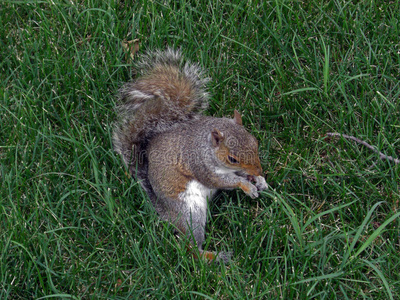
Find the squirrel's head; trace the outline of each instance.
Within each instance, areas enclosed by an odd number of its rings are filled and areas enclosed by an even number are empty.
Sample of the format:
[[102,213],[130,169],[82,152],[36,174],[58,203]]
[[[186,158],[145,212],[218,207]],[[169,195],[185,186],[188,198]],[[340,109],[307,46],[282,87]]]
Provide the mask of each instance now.
[[211,141],[217,157],[226,169],[245,173],[252,176],[262,176],[262,169],[258,153],[258,143],[255,137],[245,130],[245,129],[242,125],[242,118],[238,111],[235,110],[235,114],[233,119],[229,120],[229,125],[221,129],[214,128],[211,132]]

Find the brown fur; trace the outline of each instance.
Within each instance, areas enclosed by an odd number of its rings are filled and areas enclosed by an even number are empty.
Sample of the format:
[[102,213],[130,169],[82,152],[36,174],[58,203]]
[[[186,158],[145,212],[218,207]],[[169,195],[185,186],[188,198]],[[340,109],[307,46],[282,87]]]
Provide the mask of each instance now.
[[141,184],[146,191],[155,209],[161,218],[172,222],[182,234],[188,236],[199,249],[202,256],[208,259],[228,261],[230,254],[224,253],[216,254],[202,250],[205,232],[207,202],[216,190],[239,188],[253,198],[258,197],[258,193],[267,187],[258,155],[258,142],[243,126],[240,114],[236,111],[233,119],[205,117],[199,113],[208,106],[208,94],[205,88],[208,79],[202,78],[202,72],[197,65],[183,63],[179,52],[168,50],[164,52],[156,52],[146,55],[140,64],[142,77],[133,82],[128,83],[121,89],[119,105],[117,109],[120,120],[115,126],[113,136],[114,148],[122,157],[130,172]]

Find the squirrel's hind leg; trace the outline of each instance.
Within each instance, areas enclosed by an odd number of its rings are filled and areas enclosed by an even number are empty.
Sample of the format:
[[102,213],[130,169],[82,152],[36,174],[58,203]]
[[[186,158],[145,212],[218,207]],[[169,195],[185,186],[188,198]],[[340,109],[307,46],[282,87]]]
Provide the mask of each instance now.
[[[182,215],[179,223],[180,223],[183,233],[190,238],[192,245],[197,246],[200,256],[210,261],[222,261],[226,263],[230,260],[231,254],[222,252],[218,253],[206,251],[202,250],[202,245],[205,239],[205,229],[207,213],[207,199],[212,197],[215,192],[215,190],[206,187],[200,183],[194,180],[189,182],[185,191],[179,195],[179,197],[184,207],[181,211]],[[189,247],[192,254],[195,258],[198,258],[194,250]]]
[[200,252],[202,251],[202,245],[205,239],[205,229],[207,214],[207,196],[211,194],[210,190],[205,187],[196,181],[192,180],[186,185],[186,189],[178,195],[179,201],[181,204],[179,211],[180,217],[177,225],[181,232],[188,237],[191,242],[191,244],[197,246]]
[[[199,257],[211,262],[222,262],[227,263],[230,261],[232,254],[231,252],[223,252],[215,253],[217,252],[207,251],[203,250],[202,245],[205,239],[205,232],[204,227],[196,227],[197,224],[192,223],[188,226],[184,226],[186,227],[179,230],[182,234],[189,238],[189,244],[187,248],[192,255],[195,259],[199,259]],[[195,250],[195,247],[197,247],[198,251]]]

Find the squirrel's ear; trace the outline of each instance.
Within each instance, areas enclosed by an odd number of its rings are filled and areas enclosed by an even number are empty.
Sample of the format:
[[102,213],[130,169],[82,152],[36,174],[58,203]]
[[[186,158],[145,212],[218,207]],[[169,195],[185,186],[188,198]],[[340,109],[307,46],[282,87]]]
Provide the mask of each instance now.
[[216,129],[213,129],[211,133],[211,140],[214,147],[215,145],[215,147],[219,146],[222,141],[224,140],[224,136],[223,133]]
[[242,118],[239,112],[235,109],[234,112],[234,117],[233,119],[236,124],[241,125],[242,125]]

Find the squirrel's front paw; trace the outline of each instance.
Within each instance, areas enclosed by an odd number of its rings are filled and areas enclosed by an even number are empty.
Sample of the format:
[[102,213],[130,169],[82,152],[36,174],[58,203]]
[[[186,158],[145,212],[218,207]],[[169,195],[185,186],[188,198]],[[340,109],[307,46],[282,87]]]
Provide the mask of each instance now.
[[216,257],[215,261],[218,262],[222,262],[226,264],[230,261],[233,255],[233,252],[229,251],[231,252],[219,252],[217,256]]
[[259,196],[257,187],[252,184],[251,183],[251,188],[249,193],[247,193],[250,197],[254,199],[254,198],[258,198]]
[[257,176],[253,179],[255,179],[255,186],[256,186],[258,191],[262,191],[268,188],[268,184],[266,182],[265,178],[262,176]]
[[257,191],[258,191],[257,187],[249,182],[241,182],[240,184],[239,182],[239,187],[249,196],[254,199],[255,198],[257,198],[259,196]]

